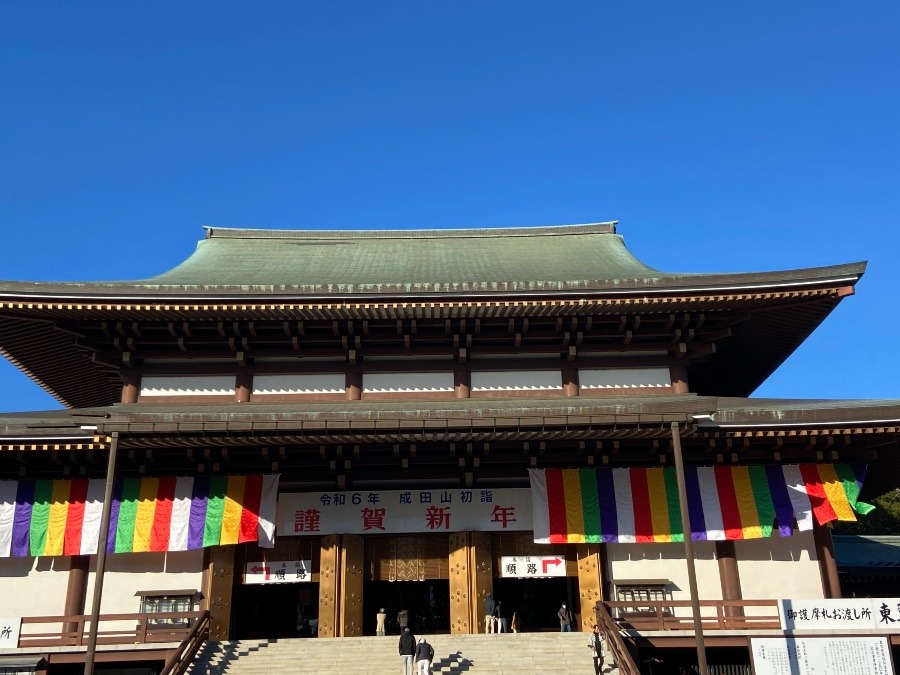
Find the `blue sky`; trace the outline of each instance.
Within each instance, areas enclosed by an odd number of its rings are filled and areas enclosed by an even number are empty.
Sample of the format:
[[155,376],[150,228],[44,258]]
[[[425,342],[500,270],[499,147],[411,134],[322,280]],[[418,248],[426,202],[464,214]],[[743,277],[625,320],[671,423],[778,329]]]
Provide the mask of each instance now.
[[[834,398],[900,398],[896,331],[900,196],[900,2],[772,2],[480,2],[183,3],[3,3],[0,7],[0,226],[4,244],[0,278],[10,280],[95,280],[141,278],[167,270],[190,255],[204,226],[315,229],[420,228],[530,226],[614,220],[635,256],[665,271],[714,272],[775,270],[869,260],[869,268],[856,290],[758,392],[756,396]],[[0,364],[0,411],[57,408],[57,404],[5,361]]]

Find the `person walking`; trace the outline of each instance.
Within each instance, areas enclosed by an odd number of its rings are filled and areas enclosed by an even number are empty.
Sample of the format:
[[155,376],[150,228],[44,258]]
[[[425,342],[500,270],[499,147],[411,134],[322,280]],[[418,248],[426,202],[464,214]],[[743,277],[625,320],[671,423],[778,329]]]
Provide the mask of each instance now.
[[592,650],[595,675],[601,675],[604,663],[604,640],[599,627],[595,625],[590,636],[588,645]]
[[493,633],[494,621],[495,603],[490,592],[485,596],[484,603],[485,625],[485,633]]
[[571,632],[572,613],[563,602],[558,612],[558,616],[560,624],[560,632]]
[[386,614],[384,608],[380,608],[380,609],[376,616],[376,636],[385,636],[385,630]]
[[432,670],[431,668],[434,655],[434,648],[427,642],[425,638],[420,638],[416,646],[415,655],[415,660],[417,668],[417,675],[431,675]]
[[414,675],[414,656],[416,652],[416,643],[415,636],[411,633],[409,628],[407,627],[401,631],[399,642],[399,653],[401,657],[401,675]]

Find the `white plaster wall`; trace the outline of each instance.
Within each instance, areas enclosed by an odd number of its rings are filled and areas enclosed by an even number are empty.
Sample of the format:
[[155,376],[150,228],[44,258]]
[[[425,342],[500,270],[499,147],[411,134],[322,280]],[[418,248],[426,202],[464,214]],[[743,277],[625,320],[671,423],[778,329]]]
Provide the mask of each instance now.
[[418,392],[452,392],[454,388],[454,376],[452,372],[387,372],[383,373],[365,373],[363,377],[363,393]]
[[[639,544],[607,544],[606,579],[614,579],[618,581],[626,579],[668,579],[671,583],[666,589],[671,592],[671,600],[690,600],[689,582],[683,544],[679,543],[662,543],[658,544],[643,543]],[[720,600],[722,596],[717,561],[715,557],[715,544],[711,542],[694,542],[695,565],[699,598],[703,600]],[[691,607],[676,609],[676,616],[691,616]]]
[[[101,606],[101,613],[129,613],[138,612],[140,608],[140,600],[134,593],[144,590],[166,590],[189,589],[201,590],[203,562],[203,550],[160,553],[121,553],[107,556],[107,569],[105,573]],[[88,586],[88,598],[92,598],[95,567],[95,560],[92,559],[91,570]]]
[[471,376],[471,391],[533,390],[562,389],[562,375],[561,370],[537,370],[533,371],[522,370],[518,371],[472,371]]
[[234,375],[227,375],[223,376],[146,376],[142,378],[140,397],[165,396],[229,395],[234,395],[236,388],[236,380]]
[[70,559],[66,557],[43,557],[35,558],[0,558],[0,616],[9,617],[34,616],[58,616],[64,613]]
[[[778,599],[782,598],[805,599],[820,599],[824,597],[821,578],[812,532],[799,532],[790,537],[784,538],[776,536],[765,539],[735,541],[735,552],[743,599]],[[746,614],[771,614],[771,608],[747,608]]]
[[280,394],[321,394],[344,393],[346,384],[344,373],[303,373],[299,374],[257,375],[253,378],[253,395]]
[[605,388],[654,387],[667,387],[671,385],[670,372],[668,368],[605,368],[601,369],[579,369],[579,386],[584,389]]

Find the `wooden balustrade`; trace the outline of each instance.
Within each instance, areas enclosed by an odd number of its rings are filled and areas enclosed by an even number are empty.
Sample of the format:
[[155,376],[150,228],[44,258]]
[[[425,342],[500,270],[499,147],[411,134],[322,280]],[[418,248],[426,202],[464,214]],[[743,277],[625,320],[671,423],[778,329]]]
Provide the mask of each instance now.
[[[104,614],[98,617],[97,645],[167,643],[184,641],[204,614],[200,612],[147,613]],[[67,615],[63,616],[45,616],[23,617],[18,644],[19,649],[64,646],[83,646],[87,644],[90,625],[90,615]]]
[[[661,631],[684,630],[693,631],[694,627],[690,600],[644,600],[642,601],[608,601],[604,603],[610,610],[612,616],[620,628],[641,631]],[[699,600],[702,627],[704,631],[734,631],[764,629],[781,629],[777,600],[748,600]],[[747,613],[747,608],[770,608],[769,612],[757,614]],[[731,615],[724,610],[737,607],[744,609],[737,616]]]

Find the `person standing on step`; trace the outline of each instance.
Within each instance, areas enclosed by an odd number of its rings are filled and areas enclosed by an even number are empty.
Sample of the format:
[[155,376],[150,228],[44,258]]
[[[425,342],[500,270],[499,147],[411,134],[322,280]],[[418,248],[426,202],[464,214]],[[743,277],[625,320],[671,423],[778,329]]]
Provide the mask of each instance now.
[[484,603],[485,625],[485,633],[493,633],[494,621],[495,603],[490,592],[485,596]]
[[496,633],[504,633],[508,632],[507,616],[501,602],[497,600],[495,611],[496,622],[495,629]]
[[432,671],[431,667],[434,656],[434,649],[424,638],[420,638],[416,646],[415,655],[415,660],[417,668],[417,675],[431,675]]
[[589,639],[588,645],[592,650],[595,675],[601,675],[604,663],[604,640],[599,627],[595,625]]
[[415,636],[411,633],[409,628],[406,627],[402,629],[399,641],[399,653],[401,657],[401,675],[414,675],[414,656],[416,652],[416,641]]
[[384,608],[380,608],[380,609],[376,616],[376,636],[385,636],[385,630],[386,614]]
[[563,603],[558,612],[558,616],[560,624],[560,632],[571,632],[572,615],[571,611],[567,607],[567,605]]
[[401,634],[403,633],[405,628],[409,627],[409,611],[406,609],[400,609],[398,613],[397,618],[398,623]]

